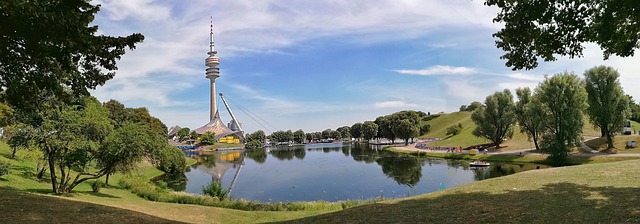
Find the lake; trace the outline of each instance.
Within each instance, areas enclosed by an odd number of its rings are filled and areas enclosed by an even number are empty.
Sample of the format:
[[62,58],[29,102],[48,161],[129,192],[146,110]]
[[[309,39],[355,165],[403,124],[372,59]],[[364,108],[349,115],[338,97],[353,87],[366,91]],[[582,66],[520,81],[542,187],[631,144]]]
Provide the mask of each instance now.
[[233,198],[265,202],[313,201],[317,200],[334,201],[353,199],[366,199],[379,197],[392,198],[404,197],[437,191],[443,188],[452,188],[462,184],[539,168],[548,168],[544,165],[532,164],[492,163],[490,167],[480,168],[469,168],[469,161],[459,160],[450,160],[420,157],[371,148],[365,144],[346,144],[341,146],[333,146],[323,147],[322,145],[290,147],[212,152],[201,154],[186,152],[188,156],[197,159],[198,163],[190,167],[184,174],[169,176],[162,176],[158,178],[168,183],[175,190],[198,194],[202,194],[202,187],[208,185],[213,181],[218,181],[225,188],[233,187],[230,194]]

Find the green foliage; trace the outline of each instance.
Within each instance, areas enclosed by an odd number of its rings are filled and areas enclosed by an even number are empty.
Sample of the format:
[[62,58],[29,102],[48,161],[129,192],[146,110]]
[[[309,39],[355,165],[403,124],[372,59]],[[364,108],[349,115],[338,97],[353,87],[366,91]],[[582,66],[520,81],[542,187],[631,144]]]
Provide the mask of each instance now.
[[109,112],[109,120],[110,118],[112,124],[115,128],[119,128],[121,126],[127,121],[129,116],[128,111],[123,104],[116,100],[112,99],[102,104]]
[[460,133],[463,129],[463,127],[461,123],[456,124],[458,125],[453,125],[447,128],[447,135],[456,135]]
[[104,169],[110,174],[117,172],[127,172],[133,169],[142,158],[146,149],[147,142],[150,141],[144,126],[138,123],[125,122],[122,126],[111,133],[104,141],[100,148],[99,152],[96,156],[99,168]]
[[555,61],[557,55],[581,58],[585,43],[596,43],[604,52],[605,59],[612,55],[624,57],[633,56],[635,49],[638,48],[640,26],[637,25],[640,19],[637,13],[640,9],[640,5],[626,1],[597,1],[593,0],[583,1],[552,0],[546,1],[498,0],[486,0],[485,4],[491,6],[498,6],[501,10],[493,21],[504,24],[504,28],[492,35],[497,39],[496,46],[506,52],[500,59],[507,59],[506,66],[515,69],[532,69],[538,66],[539,57],[545,61]]
[[630,100],[624,93],[618,79],[620,75],[617,71],[610,67],[604,66],[598,66],[587,70],[584,72],[588,104],[587,110],[591,123],[600,128],[602,133],[607,137],[607,141],[609,148],[613,148],[613,135],[622,131],[624,122],[631,116],[630,104]]
[[181,137],[179,138],[184,138],[188,136],[190,132],[190,129],[188,128],[183,128],[179,130],[176,134],[177,135]]
[[66,103],[73,103],[75,97],[89,95],[88,89],[94,89],[114,77],[117,68],[116,63],[125,52],[125,48],[134,49],[136,44],[144,39],[143,35],[137,33],[122,37],[113,37],[102,34],[98,31],[98,27],[93,21],[96,14],[101,7],[97,4],[83,0],[56,1],[44,0],[25,1],[21,0],[13,0],[0,3],[0,57],[0,72],[2,76],[0,87],[4,92],[5,98],[12,107],[28,113],[36,111],[42,107],[41,96],[55,96],[60,100]]
[[245,144],[245,148],[248,149],[252,149],[261,148],[263,147],[263,143],[262,143],[258,140],[252,140],[250,141]]
[[584,82],[574,74],[565,72],[546,78],[536,89],[536,94],[539,98],[545,112],[545,125],[546,129],[543,136],[542,149],[546,152],[551,153],[549,157],[551,161],[563,164],[566,160],[569,147],[580,144],[583,125],[583,112],[586,107],[586,92],[584,86]]
[[496,145],[496,147],[500,147],[500,144],[507,138],[511,138],[513,134],[513,126],[516,120],[514,109],[513,97],[511,93],[507,88],[501,92],[496,92],[492,95],[486,97],[484,107],[480,107],[474,110],[471,116],[472,120],[478,127],[472,132],[476,136],[486,138]]
[[186,160],[182,151],[176,147],[166,144],[160,148],[154,149],[151,156],[152,162],[158,169],[168,173],[174,173],[183,172],[186,166]]
[[259,130],[247,135],[246,138],[247,143],[248,142],[254,142],[253,145],[259,148],[263,146],[263,145],[266,141],[266,136],[264,132],[265,131]]
[[378,129],[378,125],[376,124],[372,121],[365,121],[362,125],[362,135],[365,140],[370,140],[376,137],[377,135]]
[[419,131],[419,135],[421,136],[426,134],[430,131],[431,127],[431,125],[426,123],[421,125],[420,124]]
[[305,132],[302,130],[298,130],[294,132],[293,133],[293,141],[297,143],[303,143],[305,139]]
[[215,133],[211,132],[206,132],[200,136],[201,141],[200,144],[203,145],[211,145],[215,143],[216,141],[215,137]]
[[352,136],[357,139],[358,139],[362,138],[363,134],[363,123],[356,123],[352,125],[350,130],[351,136]]
[[346,138],[348,139],[352,138],[352,136],[350,132],[350,129],[352,129],[348,126],[344,126],[337,128],[338,133],[339,132],[342,137],[342,138]]
[[215,181],[212,181],[209,185],[205,186],[203,186],[202,190],[204,195],[207,195],[211,197],[217,198],[222,201],[226,200],[227,197],[229,192],[223,188],[221,184]]
[[5,127],[13,124],[14,122],[14,114],[13,109],[8,106],[8,105],[1,102],[0,103],[0,127]]
[[293,132],[290,130],[286,131],[277,131],[272,133],[269,137],[272,143],[287,142],[293,141]]
[[0,159],[0,176],[6,175],[10,173],[12,165],[10,161],[6,161],[2,159]]
[[91,186],[92,187],[92,191],[95,193],[99,193],[100,189],[104,186],[104,182],[101,181],[101,180],[97,180],[93,182]]
[[532,96],[531,90],[527,87],[525,88],[520,88],[516,89],[516,94],[518,98],[518,101],[515,105],[515,109],[516,119],[520,127],[520,131],[526,133],[530,140],[533,140],[536,150],[540,150],[539,143],[539,139],[544,130],[546,115],[539,101],[536,97]]
[[485,106],[481,103],[476,101],[473,101],[466,109],[466,111],[471,112],[475,111],[476,109],[484,107]]
[[420,131],[419,127],[413,122],[411,120],[407,119],[403,119],[399,121],[397,121],[397,122],[393,129],[393,131],[397,136],[405,141],[405,145],[408,145],[408,139],[418,136]]

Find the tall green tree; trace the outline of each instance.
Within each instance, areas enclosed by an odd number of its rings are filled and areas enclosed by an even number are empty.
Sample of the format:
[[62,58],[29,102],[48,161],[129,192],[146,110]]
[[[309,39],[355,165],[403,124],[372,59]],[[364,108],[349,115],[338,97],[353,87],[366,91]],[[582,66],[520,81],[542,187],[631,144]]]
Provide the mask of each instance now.
[[184,138],[188,136],[189,136],[190,129],[185,127],[186,128],[181,128],[177,133],[178,136],[180,136],[180,138]]
[[622,131],[624,123],[631,115],[630,104],[630,100],[624,93],[618,79],[620,75],[616,70],[611,67],[603,66],[599,66],[586,70],[584,74],[588,103],[587,113],[592,124],[601,129],[603,136],[607,138],[608,148],[614,148],[613,141],[614,135]]
[[123,124],[128,121],[128,116],[129,118],[128,111],[123,104],[116,100],[112,99],[102,104],[110,112],[109,117],[111,120],[115,128],[119,128]]
[[540,137],[543,132],[545,127],[545,123],[546,115],[538,99],[534,96],[533,96],[530,88],[526,87],[527,88],[517,88],[516,93],[518,100],[515,105],[515,109],[516,119],[520,127],[520,133],[526,133],[530,141],[534,143],[536,150],[540,150],[539,143]]
[[378,127],[377,123],[376,125],[373,121],[365,121],[362,126],[362,135],[365,140],[370,140],[376,137],[377,135]]
[[392,141],[392,143],[394,143],[396,138],[398,137],[394,131],[396,121],[394,121],[393,115],[385,115],[387,116],[383,116],[377,117],[374,121],[374,123],[378,125],[378,129],[377,134],[378,137],[385,138]]
[[404,140],[406,146],[407,144],[408,146],[408,140],[410,139],[418,136],[420,131],[418,126],[414,124],[411,120],[407,119],[403,119],[399,121],[398,121],[397,125],[394,126],[394,133],[396,133],[398,137]]
[[587,106],[586,101],[587,95],[584,86],[584,81],[579,78],[574,74],[565,72],[557,74],[551,77],[547,77],[536,89],[536,93],[546,113],[545,118],[545,129],[541,145],[542,150],[551,154],[549,158],[552,162],[561,163],[566,162],[567,155],[570,146],[578,145],[581,140],[582,130],[584,124],[583,119],[583,112]]
[[350,127],[348,126],[344,126],[337,128],[337,131],[341,133],[342,138],[348,138],[348,139],[352,138],[352,136],[350,132]]
[[484,107],[480,107],[474,110],[471,116],[473,122],[477,124],[477,128],[473,132],[474,136],[482,137],[490,140],[498,149],[501,143],[507,138],[513,137],[513,127],[516,117],[515,117],[513,97],[511,93],[507,88],[501,92],[496,92],[492,95],[486,97]]
[[363,123],[356,123],[352,125],[350,131],[351,135],[357,140],[361,138],[362,138]]
[[144,39],[143,35],[135,33],[125,37],[115,37],[99,34],[97,25],[93,22],[96,13],[100,10],[100,6],[85,0],[12,0],[0,2],[0,75],[0,89],[4,90],[5,98],[15,109],[33,111],[41,107],[43,94],[52,94],[65,103],[70,103],[75,96],[85,96],[89,95],[88,89],[93,89],[114,77],[117,68],[116,63],[125,52],[127,48],[134,49],[136,44]]
[[301,129],[294,132],[293,133],[293,141],[297,143],[303,143],[305,139],[305,132]]
[[550,0],[542,1],[520,0],[486,0],[485,4],[491,6],[498,6],[501,10],[493,21],[505,24],[503,29],[492,35],[497,39],[496,46],[506,52],[500,59],[507,59],[506,66],[515,69],[532,69],[538,66],[538,60],[555,61],[557,55],[573,57],[582,57],[585,43],[596,43],[604,52],[605,59],[612,55],[624,57],[633,56],[635,49],[639,48],[640,34],[639,17],[640,5],[637,1],[619,0]]

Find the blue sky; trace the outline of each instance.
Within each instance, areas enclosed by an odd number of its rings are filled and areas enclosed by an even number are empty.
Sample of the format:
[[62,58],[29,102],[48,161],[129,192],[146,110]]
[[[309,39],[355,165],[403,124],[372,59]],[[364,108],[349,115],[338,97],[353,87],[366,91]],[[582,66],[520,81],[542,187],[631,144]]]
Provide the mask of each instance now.
[[[460,105],[476,101],[483,102],[486,96],[506,88],[513,90],[518,87],[534,87],[548,74],[572,71],[581,76],[585,69],[604,64],[618,69],[625,92],[640,100],[640,90],[634,86],[640,81],[640,65],[636,57],[602,60],[602,51],[595,45],[587,45],[584,58],[576,59],[561,58],[557,61],[544,63],[532,71],[511,71],[499,57],[504,53],[495,47],[492,36],[502,25],[491,22],[499,9],[485,6],[482,1],[454,0],[378,0],[374,1],[242,0],[228,1],[216,0],[170,1],[144,0],[100,0],[93,3],[103,5],[94,22],[103,34],[120,36],[138,32],[145,35],[145,41],[122,57],[116,77],[91,93],[103,102],[115,98],[129,107],[147,107],[152,115],[159,118],[168,126],[178,125],[195,129],[207,123],[209,111],[209,83],[204,73],[208,48],[210,16],[213,16],[216,49],[220,58],[220,77],[216,81],[218,91],[234,102],[230,106],[248,133],[260,129],[267,131],[288,130],[320,131],[360,122],[402,110],[418,110],[432,113],[457,111]],[[219,101],[220,112],[224,121],[228,122],[230,118]],[[261,127],[243,108],[260,117]]]

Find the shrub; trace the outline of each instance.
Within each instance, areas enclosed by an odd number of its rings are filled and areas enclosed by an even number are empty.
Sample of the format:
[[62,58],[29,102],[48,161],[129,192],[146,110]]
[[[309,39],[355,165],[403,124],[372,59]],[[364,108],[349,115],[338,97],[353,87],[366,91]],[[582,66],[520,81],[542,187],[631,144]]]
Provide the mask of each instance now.
[[461,123],[456,124],[458,125],[453,125],[447,128],[447,135],[456,135],[460,133],[462,131],[463,127]]
[[156,183],[157,186],[162,189],[168,189],[169,187],[168,188],[168,183],[162,180],[158,180]]
[[221,199],[219,200],[223,201],[227,198],[229,191],[222,188],[221,184],[220,184],[214,181],[213,181],[207,186],[205,186],[201,189],[203,190],[203,194],[216,198]]
[[12,164],[8,161],[6,161],[0,160],[0,176],[2,176],[10,173]]
[[186,160],[183,152],[179,149],[170,145],[166,144],[159,148],[153,150],[151,157],[152,162],[158,169],[163,171],[167,173],[178,173],[183,172],[186,166]]
[[91,186],[92,186],[92,189],[94,193],[99,193],[100,189],[104,186],[104,182],[101,181],[101,180],[97,180],[93,182]]

